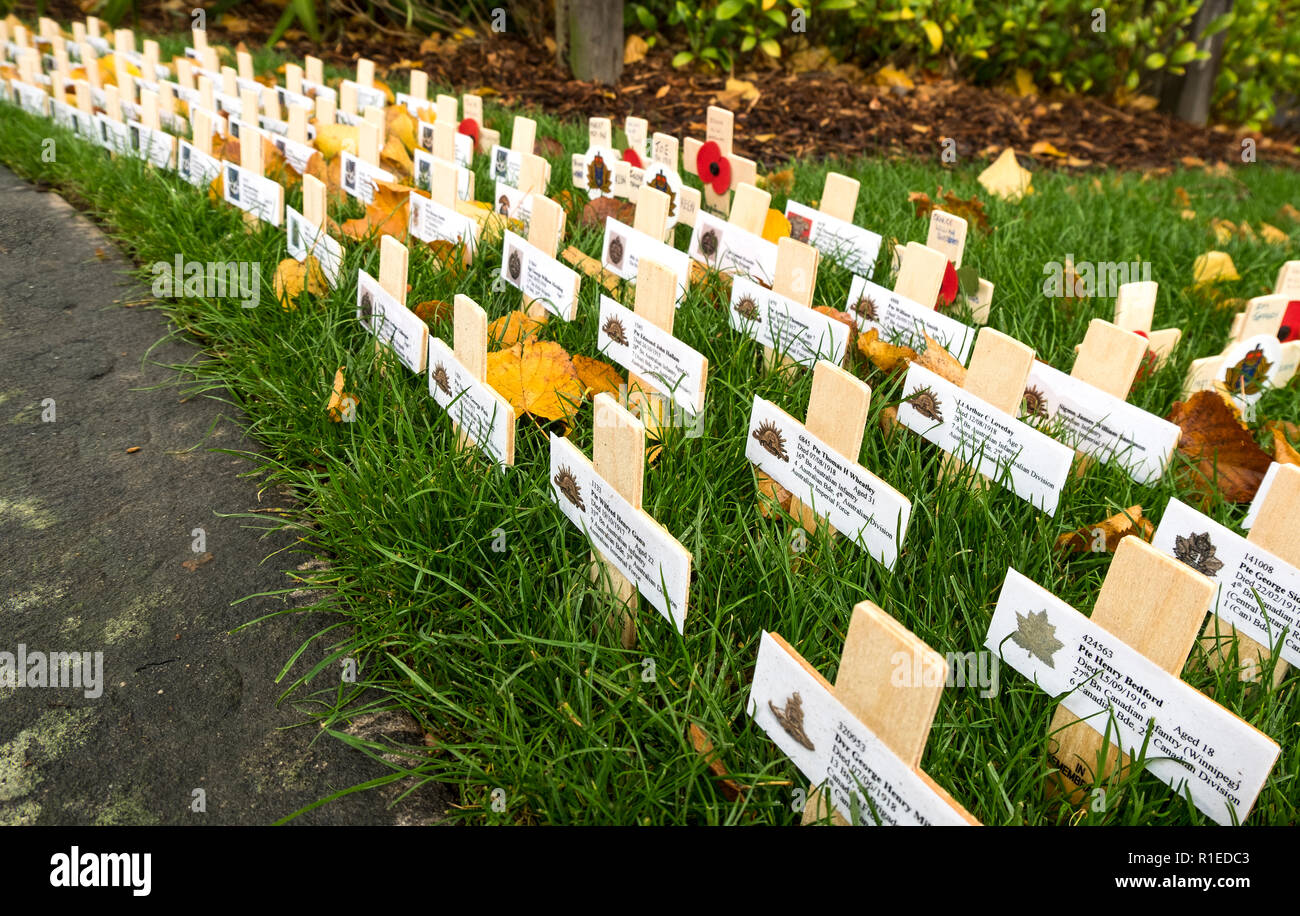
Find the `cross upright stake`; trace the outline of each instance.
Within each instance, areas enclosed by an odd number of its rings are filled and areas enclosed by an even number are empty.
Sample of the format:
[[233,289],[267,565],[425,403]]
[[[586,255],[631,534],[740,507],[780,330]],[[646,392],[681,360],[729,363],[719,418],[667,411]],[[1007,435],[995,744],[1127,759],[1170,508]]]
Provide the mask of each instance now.
[[[514,464],[515,431],[515,412],[513,406],[486,384],[488,325],[486,312],[468,296],[457,294],[454,301],[454,335],[453,360],[469,379],[458,379],[455,370],[445,359],[445,344],[439,340],[432,341],[429,360],[430,392],[434,397],[445,396],[452,399],[447,408],[453,415],[453,425],[456,430],[458,447],[464,450],[478,448],[507,466]],[[502,429],[503,437],[499,457],[488,445],[494,438],[494,429]],[[459,421],[467,415],[474,433]]]
[[[803,812],[804,825],[828,821],[847,826],[855,794],[862,818],[873,821],[873,809],[885,824],[979,824],[973,817],[919,767],[947,677],[948,661],[869,600],[853,607],[836,680],[833,686],[778,634],[763,632],[748,705],[749,714],[793,760],[814,787],[825,781],[827,791],[810,791]],[[860,797],[865,790],[871,804]]]
[[[778,239],[776,264],[772,287],[773,292],[804,305],[811,308],[820,260],[820,252],[814,247],[789,237]],[[769,347],[763,347],[764,370],[770,371],[777,366],[777,352]],[[781,354],[781,370],[792,370],[798,364],[786,354]],[[741,204],[742,197],[738,194],[736,201],[738,208]]]
[[[677,277],[670,269],[647,258],[640,261],[634,296],[634,313],[670,335],[673,333],[676,311]],[[671,410],[670,398],[662,383],[657,384],[629,370],[627,384],[630,405],[634,405],[645,428],[654,439],[661,439],[665,412]],[[699,386],[702,394],[706,383],[707,366],[706,360]]]
[[[603,392],[594,402],[594,423],[593,466],[596,472],[636,509],[641,509],[643,500],[646,434],[644,425]],[[616,604],[608,622],[619,630],[621,643],[626,649],[636,645],[637,587],[594,549],[591,555],[591,577],[594,582],[607,583],[606,589]]]
[[[821,359],[814,368],[812,389],[804,427],[813,435],[827,443],[849,463],[856,464],[862,447],[869,410],[871,390],[865,383],[840,367]],[[821,518],[810,505],[805,504],[796,496],[792,496],[789,513],[810,533],[816,533]],[[837,534],[836,528],[826,523],[832,537]]]
[[[534,193],[527,238],[528,242],[550,258],[555,258],[563,235],[565,220],[564,210],[559,204],[539,193]],[[548,320],[549,313],[544,304],[524,294],[523,307],[529,316],[541,321]]]
[[1149,349],[1154,355],[1157,367],[1163,364],[1181,339],[1182,333],[1180,328],[1152,329],[1159,284],[1154,281],[1135,281],[1120,285],[1117,294],[1113,324],[1125,330],[1139,332],[1147,336]]

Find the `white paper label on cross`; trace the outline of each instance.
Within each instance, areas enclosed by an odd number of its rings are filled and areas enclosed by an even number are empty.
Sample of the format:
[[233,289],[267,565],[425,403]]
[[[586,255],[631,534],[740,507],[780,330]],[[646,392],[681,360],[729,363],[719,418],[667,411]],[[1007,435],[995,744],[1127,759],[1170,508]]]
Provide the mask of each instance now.
[[488,385],[479,381],[457,360],[451,347],[438,338],[432,338],[429,345],[428,370],[429,394],[441,408],[449,413],[456,424],[489,459],[502,469],[510,463],[510,434],[516,418],[509,404]]
[[343,251],[341,244],[321,227],[311,225],[302,214],[291,206],[286,206],[286,226],[287,248],[290,256],[301,263],[309,256],[316,258],[326,279],[331,287],[337,287],[342,263]]
[[704,356],[666,331],[607,296],[601,296],[598,338],[598,349],[600,353],[632,372],[657,391],[666,395],[693,417],[703,410],[707,361]]
[[882,237],[876,233],[791,200],[787,202],[785,215],[791,226],[791,237],[817,248],[823,255],[860,277],[871,277],[882,245]]
[[162,130],[153,130],[138,122],[129,122],[128,127],[132,149],[136,156],[157,168],[170,169],[175,145],[175,138]]
[[[1300,663],[1300,570],[1176,499],[1172,498],[1153,537],[1152,545],[1213,580],[1218,588],[1208,609],[1255,641],[1275,651],[1280,646],[1281,657],[1294,666]],[[1287,630],[1285,642],[1281,640],[1283,629]]]
[[412,372],[423,373],[425,369],[427,325],[406,306],[383,289],[379,282],[365,271],[358,269],[357,318],[375,337],[377,341],[390,347],[396,352],[401,362]]
[[[439,160],[432,154],[417,148],[413,153],[413,162],[415,167],[414,186],[422,190],[431,191],[433,178],[436,171],[436,164]],[[455,173],[456,178],[455,197],[460,200],[473,200],[474,173],[466,168],[456,166]]]
[[526,298],[542,303],[548,311],[564,320],[571,320],[576,312],[580,276],[575,271],[545,253],[514,232],[507,230],[503,234],[503,256],[500,274],[506,281],[523,292]]
[[413,237],[425,242],[446,241],[455,244],[465,244],[471,256],[477,247],[479,224],[473,219],[433,200],[413,192],[408,199],[410,204],[409,231]]
[[222,171],[222,161],[197,149],[189,140],[181,139],[178,146],[178,161],[177,170],[183,179],[196,187],[207,187]]
[[911,363],[906,377],[898,412],[898,422],[962,461],[976,463],[981,474],[996,481],[1049,515],[1054,515],[1074,457],[1073,449],[1055,441],[922,366]]
[[281,226],[283,219],[283,187],[272,179],[258,175],[231,162],[224,162],[223,167],[223,189],[226,202],[274,226]]
[[[1146,746],[1146,768],[1182,796],[1189,791],[1197,808],[1220,824],[1245,820],[1280,752],[1278,745],[1269,738],[1015,570],[1009,568],[984,645],[1052,696],[1101,735],[1110,727],[1110,737],[1129,755]],[[1155,728],[1147,745],[1148,726]]]
[[840,702],[819,678],[811,673],[766,630],[762,632],[747,712],[814,786],[828,785],[834,809],[847,819],[856,808],[863,824],[927,826],[931,825],[964,826],[970,824],[953,806]]
[[976,329],[892,291],[856,274],[851,281],[846,309],[854,318],[860,330],[865,331],[875,328],[882,340],[895,341],[917,349],[924,349],[927,335],[946,349],[964,365],[968,362],[977,336]]
[[30,114],[40,117],[48,117],[47,104],[50,98],[40,87],[15,80],[11,80],[11,84],[18,100],[20,108]]
[[692,258],[709,267],[739,276],[748,276],[768,283],[772,282],[776,269],[777,246],[769,241],[731,224],[712,214],[700,212],[696,218],[688,251]]
[[855,462],[846,460],[838,451],[808,431],[804,425],[770,402],[755,396],[751,412],[746,443],[746,458],[818,515],[825,516],[834,528],[859,545],[887,569],[893,569],[902,545],[910,516],[911,502],[887,483]]
[[673,625],[679,634],[684,632],[690,575],[691,555],[643,510],[635,507],[594,471],[593,465],[570,441],[551,433],[550,480],[552,498],[569,521],[586,534],[604,559],[636,586],[641,595]]
[[344,151],[339,154],[342,160],[341,183],[344,190],[351,196],[368,205],[373,203],[377,181],[393,182],[397,180],[393,174],[379,167],[368,163],[351,153]]
[[1180,427],[1036,360],[1029,373],[1022,418],[1029,422],[1061,428],[1060,440],[1082,452],[1103,461],[1118,464],[1137,482],[1147,484],[1159,481],[1183,433]]
[[679,305],[689,284],[690,270],[690,258],[688,254],[621,222],[613,217],[607,217],[601,257],[603,266],[613,274],[630,282],[636,282],[639,260],[646,258],[670,269],[677,277],[677,290],[676,299]]
[[752,338],[792,362],[809,366],[822,358],[837,365],[843,363],[850,328],[845,323],[768,289],[745,277],[736,277],[732,284],[729,318],[732,329]]

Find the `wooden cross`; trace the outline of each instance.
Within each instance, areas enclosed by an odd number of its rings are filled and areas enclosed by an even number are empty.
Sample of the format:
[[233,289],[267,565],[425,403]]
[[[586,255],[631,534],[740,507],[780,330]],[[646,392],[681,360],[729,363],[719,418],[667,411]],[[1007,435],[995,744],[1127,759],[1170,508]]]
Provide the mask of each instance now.
[[[975,825],[979,822],[919,767],[948,674],[948,663],[944,658],[871,601],[862,601],[853,608],[835,681],[833,685],[778,634],[770,633],[772,648],[788,658],[760,658],[750,699],[750,714],[772,735],[784,734],[815,755],[812,769],[851,784],[856,776],[886,823],[893,819],[887,793],[877,795],[881,787],[867,775],[866,767],[881,773],[891,770],[911,779],[911,786],[889,784],[907,804],[934,813],[946,823]],[[814,721],[804,719],[804,706],[822,712],[829,705],[824,698],[828,698],[878,742],[854,752],[869,755],[858,762],[863,769],[839,769],[847,761],[837,755],[833,730],[841,723],[821,717]],[[830,791],[810,791],[803,812],[803,824],[829,823],[849,825],[850,811],[833,804]],[[803,696],[798,687],[806,685],[821,696]],[[859,811],[869,819],[871,806],[862,800]],[[799,680],[789,684],[781,677],[792,670]],[[847,790],[861,797],[861,789],[853,785]],[[817,740],[807,734],[805,726],[813,730]]]
[[[402,306],[406,309],[409,254],[408,248],[389,235],[382,235],[381,240],[379,286]],[[411,367],[413,371],[423,373],[427,366],[428,342],[428,329],[423,321],[418,321],[419,343],[415,366]],[[381,374],[385,372],[390,348],[376,339],[374,345]]]
[[[645,426],[607,393],[602,392],[594,399],[594,426],[593,467],[595,472],[637,510],[642,510],[646,445]],[[620,573],[598,550],[592,549],[589,568],[590,580],[599,584],[613,599],[615,606],[608,622],[619,630],[621,644],[627,649],[636,645],[637,585]],[[690,554],[674,540],[671,545],[690,562]]]
[[[486,367],[488,339],[488,322],[485,310],[467,296],[458,293],[454,299],[454,358],[467,373],[490,394],[493,406],[505,429],[504,464],[514,465],[515,443],[515,412],[513,406],[487,384]],[[476,443],[466,430],[453,420],[459,448],[468,450],[476,447]],[[430,365],[431,392],[440,381],[436,376],[436,368]]]
[[[564,231],[565,215],[563,208],[556,202],[538,193],[533,197],[531,214],[527,237],[527,241],[551,259],[556,258]],[[524,294],[522,302],[522,307],[530,317],[542,321],[548,320],[550,313],[544,304]]]
[[[1300,467],[1292,465],[1278,465],[1275,477],[1260,507],[1247,539],[1252,544],[1275,555],[1292,566],[1300,568],[1300,526],[1296,523],[1300,515]],[[1201,636],[1211,668],[1228,661],[1234,639],[1237,643],[1237,657],[1244,665],[1242,679],[1258,680],[1264,663],[1272,656],[1272,649],[1241,632],[1212,612]],[[1280,657],[1275,660],[1272,687],[1276,690],[1292,666]]]
[[[677,308],[676,296],[678,285],[677,276],[671,269],[647,258],[639,261],[633,312],[667,334],[672,336]],[[646,429],[655,440],[662,439],[662,431],[665,426],[665,414],[673,412],[670,393],[664,389],[664,383],[653,381],[629,370],[627,385],[629,405],[634,407]],[[701,401],[707,385],[708,363],[705,359],[700,377],[699,390]],[[650,191],[663,197],[660,192]]]
[[336,103],[334,97],[322,92],[315,97],[315,119],[318,129],[322,127],[336,124],[337,120]]
[[1235,316],[1230,335],[1230,340],[1238,342],[1260,334],[1268,334],[1281,338],[1280,332],[1290,302],[1298,297],[1274,294],[1250,299],[1245,310]]
[[500,144],[500,135],[499,131],[487,127],[484,117],[483,99],[478,95],[467,93],[462,95],[461,106],[463,118],[473,121],[478,125],[479,129],[476,152],[481,153],[487,153],[496,145]]
[[[847,371],[825,360],[819,360],[814,368],[812,389],[804,425],[808,432],[824,441],[851,464],[857,464],[865,434],[871,391],[870,387]],[[791,497],[789,512],[809,533],[816,533],[821,516],[795,496]],[[832,538],[837,534],[835,528],[827,523]]]
[[656,180],[662,171],[664,184],[667,189],[675,192],[676,200],[670,202],[670,219],[692,227],[701,203],[701,191],[684,185],[680,180],[679,159],[680,140],[670,134],[655,132],[651,139],[651,159],[642,175],[642,182],[647,185]]
[[[820,252],[814,247],[789,237],[778,239],[776,264],[772,287],[773,292],[811,308],[820,260]],[[777,367],[777,351],[765,346],[763,350],[764,370],[769,371]],[[786,354],[781,354],[779,369],[786,370],[797,368],[798,364]],[[742,188],[737,194],[736,203],[738,210],[742,205]]]
[[536,122],[529,118],[518,115],[514,117],[510,150],[526,154],[534,154],[534,150],[536,131]]
[[311,227],[321,233],[327,232],[328,221],[327,208],[327,188],[324,182],[312,175],[303,175],[302,189],[303,205],[302,214],[305,222]]
[[[262,134],[260,128],[256,126],[256,115],[255,113],[253,125],[244,122],[246,130],[241,131],[240,146],[240,168],[259,178],[264,177],[264,159],[262,145]],[[259,215],[248,210],[242,210],[244,222],[251,228],[256,229],[262,220]],[[279,208],[283,208],[283,192],[281,188],[279,195],[280,199]]]
[[[1194,644],[1215,587],[1212,582],[1204,576],[1135,536],[1121,539],[1092,612],[1091,620],[1175,677],[1179,677]],[[1051,760],[1060,770],[1086,782],[1088,771],[1095,771],[1094,783],[1103,780],[1116,765],[1127,767],[1128,758],[1112,740],[1105,760],[1098,763],[1103,743],[1102,735],[1061,705],[1055,712],[1048,731],[1055,739]],[[1080,784],[1057,773],[1054,788],[1065,791],[1076,804],[1085,794]]]
[[[706,124],[706,139],[702,141],[688,137],[683,140],[683,168],[686,173],[697,176],[705,185],[703,195],[705,203],[715,212],[722,215],[728,214],[731,201],[731,188],[736,188],[743,184],[755,184],[757,180],[757,167],[754,161],[735,154],[732,149],[734,121],[734,114],[725,108],[710,106],[707,111]],[[700,149],[709,140],[717,144],[722,157],[729,161],[731,173],[730,189],[719,195],[712,189],[711,176],[700,176],[697,164]]]
[[90,87],[97,90],[102,88],[99,70],[93,46],[87,41],[82,41],[79,45],[83,69],[85,73],[86,80]]
[[1147,337],[1149,350],[1153,354],[1157,368],[1163,364],[1181,339],[1182,331],[1178,328],[1169,328],[1153,331],[1152,326],[1159,284],[1154,281],[1136,281],[1120,285],[1117,295],[1114,318],[1114,324],[1122,329],[1141,333]]
[[1078,350],[1071,376],[1121,400],[1126,400],[1147,352],[1149,341],[1133,332],[1101,319],[1093,319]]

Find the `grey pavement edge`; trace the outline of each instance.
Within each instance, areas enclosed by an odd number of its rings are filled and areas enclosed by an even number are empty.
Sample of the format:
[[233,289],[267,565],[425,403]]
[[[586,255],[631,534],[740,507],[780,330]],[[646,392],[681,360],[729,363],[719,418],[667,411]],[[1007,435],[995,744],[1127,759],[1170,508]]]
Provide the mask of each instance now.
[[[286,606],[279,598],[233,603],[249,595],[292,586],[286,572],[313,560],[289,549],[289,535],[266,536],[244,519],[218,517],[275,504],[252,480],[237,476],[251,465],[213,448],[252,449],[222,402],[201,395],[186,400],[173,372],[160,366],[201,358],[196,349],[174,339],[154,347],[169,329],[161,311],[121,306],[149,296],[111,241],[55,194],[42,192],[0,166],[0,627],[0,652],[103,652],[102,695],[73,687],[0,686],[0,824],[267,824],[336,791],[392,772],[383,764],[327,735],[291,702],[276,703],[284,688],[273,680],[297,646],[327,622],[322,615],[286,614],[233,634],[237,626]],[[429,782],[398,803],[406,781],[350,795],[313,810],[294,824],[416,824],[437,822],[453,799],[447,789]],[[420,745],[421,729],[408,714],[388,713],[356,719],[348,730],[408,745]],[[203,527],[210,560],[198,564],[191,532]],[[319,660],[310,648],[294,671]],[[195,812],[196,789],[201,789],[206,812]],[[309,604],[310,593],[287,599]]]

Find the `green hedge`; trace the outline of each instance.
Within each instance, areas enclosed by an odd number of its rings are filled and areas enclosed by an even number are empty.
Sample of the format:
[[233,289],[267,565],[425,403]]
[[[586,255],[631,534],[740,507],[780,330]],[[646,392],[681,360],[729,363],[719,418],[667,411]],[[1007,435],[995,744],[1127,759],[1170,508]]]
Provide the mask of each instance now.
[[[647,0],[627,4],[628,27],[676,48],[678,66],[697,62],[722,68],[744,67],[765,56],[774,58],[803,47],[826,48],[837,58],[870,70],[886,62],[954,74],[983,85],[1016,80],[1016,70],[1024,70],[1036,85],[1113,96],[1156,91],[1165,75],[1180,76],[1188,64],[1204,56],[1190,39],[1201,0],[1002,0],[787,0]],[[1214,112],[1219,118],[1260,127],[1275,114],[1275,93],[1300,85],[1300,4],[1294,0],[1237,0],[1234,11],[1212,22],[1210,32],[1226,31],[1224,64],[1215,89]]]

